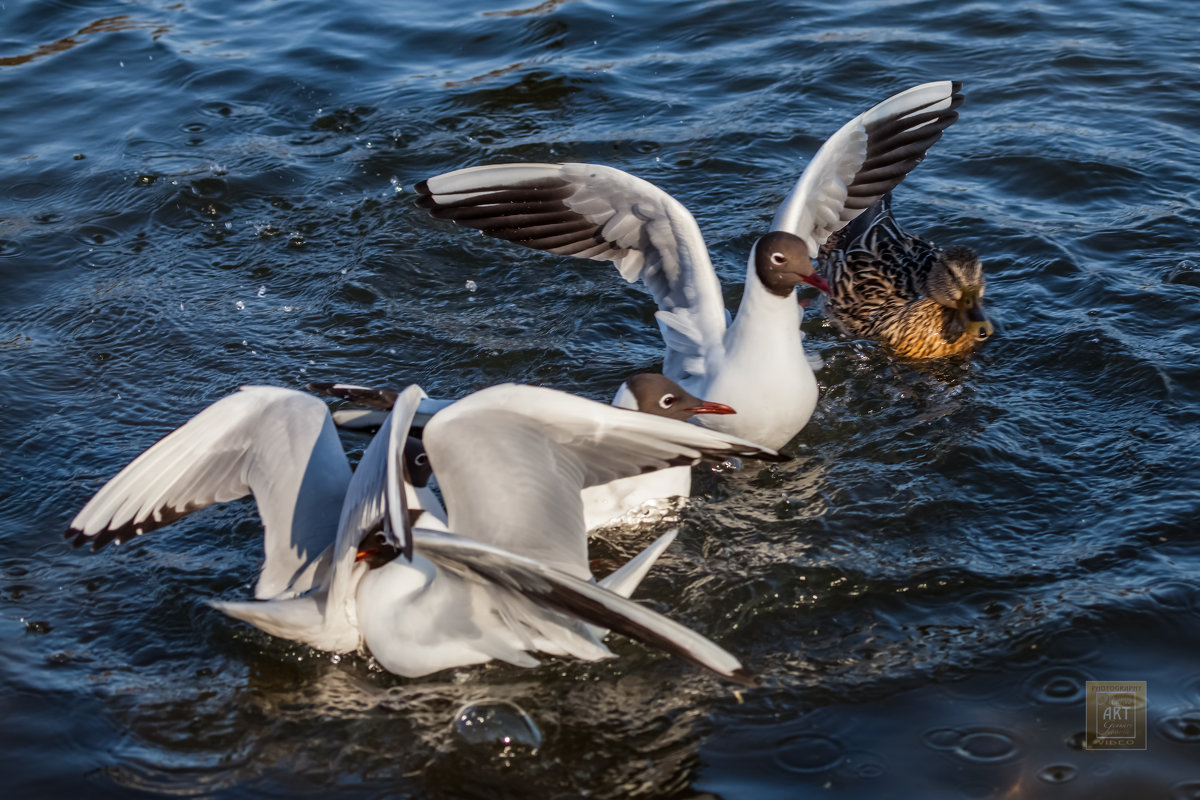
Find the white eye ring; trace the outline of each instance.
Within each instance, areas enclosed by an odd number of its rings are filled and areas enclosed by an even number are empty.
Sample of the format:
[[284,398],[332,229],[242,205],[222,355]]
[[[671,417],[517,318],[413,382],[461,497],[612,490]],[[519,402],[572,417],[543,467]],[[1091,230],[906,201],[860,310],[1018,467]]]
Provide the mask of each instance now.
[[422,452],[415,457],[413,461],[416,466],[424,466],[428,463],[428,459],[427,454]]
[[659,406],[664,409],[669,409],[675,402],[677,398],[672,394],[669,393],[662,396],[658,402]]
[[787,262],[787,257],[782,253],[777,251],[772,253],[770,256],[770,261],[777,266],[781,266]]

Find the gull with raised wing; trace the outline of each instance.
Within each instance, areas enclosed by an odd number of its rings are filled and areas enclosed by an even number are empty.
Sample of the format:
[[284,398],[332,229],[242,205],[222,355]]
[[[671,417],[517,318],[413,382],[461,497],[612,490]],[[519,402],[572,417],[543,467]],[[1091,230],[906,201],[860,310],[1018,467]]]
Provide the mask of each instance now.
[[[651,502],[689,496],[691,487],[691,467],[683,465],[618,479],[583,489],[585,524],[587,530],[617,522],[636,509],[641,509]],[[692,395],[675,382],[659,373],[643,373],[631,377],[623,383],[613,401],[614,406],[684,421],[704,414],[735,415],[736,410],[726,405],[703,400]],[[332,413],[338,427],[362,428],[379,426],[399,395],[396,390],[341,383],[311,382],[306,385],[309,390],[348,401],[367,408],[343,408]],[[424,426],[433,414],[453,402],[424,398],[414,419],[414,425]],[[445,520],[445,514],[431,503],[424,505],[428,512]]]
[[[671,531],[618,571],[595,584],[588,567],[581,489],[645,471],[733,456],[775,457],[775,452],[731,436],[671,419],[636,413],[544,388],[504,385],[476,392],[440,411],[424,425],[423,444],[407,435],[424,393],[413,385],[400,394],[352,476],[327,409],[318,398],[284,388],[248,387],[215,403],[146,451],[105,485],[73,520],[67,535],[77,545],[126,541],[206,506],[253,493],[264,524],[264,563],[253,601],[212,602],[215,607],[272,634],[336,653],[365,649],[387,670],[412,677],[495,659],[535,667],[531,651],[594,660],[612,655],[601,639],[608,629],[623,633],[740,682],[754,680],[738,659],[702,636],[627,598],[674,536]],[[436,471],[448,514],[443,525],[426,513],[431,496],[419,492],[431,469]]]
[[897,185],[956,118],[962,99],[958,82],[944,81],[915,86],[886,100],[848,122],[820,148],[778,211],[770,232],[758,239],[749,256],[743,296],[736,318],[729,325],[719,283],[695,219],[680,203],[650,183],[608,166],[576,163],[547,164],[527,163],[469,167],[417,183],[418,204],[434,215],[523,246],[559,254],[613,262],[627,281],[643,280],[658,304],[657,319],[666,344],[663,373],[697,396],[735,407],[738,415],[703,417],[701,424],[776,448],[783,446],[807,424],[817,401],[817,383],[802,345],[802,312],[793,290],[803,282],[827,292],[827,283],[813,271],[813,260],[827,238]]

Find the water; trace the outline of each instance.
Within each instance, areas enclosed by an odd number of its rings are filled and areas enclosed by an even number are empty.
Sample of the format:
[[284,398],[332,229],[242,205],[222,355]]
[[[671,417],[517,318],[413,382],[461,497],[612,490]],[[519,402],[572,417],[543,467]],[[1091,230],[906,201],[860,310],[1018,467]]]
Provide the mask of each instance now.
[[[8,470],[0,481],[0,761],[10,796],[421,797],[1192,797],[1200,790],[1200,503],[1199,168],[1200,11],[1191,5],[1138,2],[720,2],[288,3],[40,2],[0,2],[0,281],[0,426]],[[663,186],[696,214],[733,305],[749,246],[820,142],[853,114],[909,84],[961,78],[968,98],[960,119],[895,196],[901,221],[943,243],[970,243],[984,253],[998,338],[970,363],[917,366],[839,336],[816,312],[806,318],[807,343],[825,359],[820,407],[784,465],[697,476],[703,496],[679,513],[683,532],[639,595],[725,644],[767,677],[763,689],[742,692],[622,639],[613,663],[471,668],[413,681],[266,637],[207,608],[205,599],[246,597],[255,573],[257,519],[249,502],[213,509],[131,545],[92,556],[61,543],[70,516],[122,465],[199,409],[245,382],[297,386],[313,378],[423,387],[450,396],[504,380],[542,383],[605,399],[624,375],[655,367],[661,349],[648,298],[605,266],[519,251],[433,221],[411,204],[414,182],[457,166],[508,160],[591,160],[618,166]],[[1151,728],[1147,752],[1082,752],[1084,680],[1147,680]],[[627,558],[666,524],[614,531],[596,544],[598,558]],[[489,720],[468,737],[461,719]]]

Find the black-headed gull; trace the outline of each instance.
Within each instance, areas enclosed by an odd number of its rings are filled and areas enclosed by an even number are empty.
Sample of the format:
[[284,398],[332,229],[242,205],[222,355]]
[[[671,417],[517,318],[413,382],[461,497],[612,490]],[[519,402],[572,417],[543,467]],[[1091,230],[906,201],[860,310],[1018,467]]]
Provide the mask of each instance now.
[[[607,628],[637,638],[739,682],[752,679],[735,657],[702,636],[627,598],[674,535],[672,531],[614,574],[594,584],[588,568],[581,488],[625,476],[732,455],[771,457],[774,452],[724,434],[674,420],[625,410],[544,388],[504,384],[477,392],[442,409],[425,424],[422,450],[406,435],[424,395],[415,385],[401,393],[352,476],[328,412],[320,399],[287,389],[250,386],[215,403],[146,451],[107,483],[74,518],[67,535],[77,545],[125,541],[213,503],[253,494],[264,522],[264,562],[252,602],[213,602],[214,607],[273,634],[339,653],[365,647],[387,670],[410,677],[496,659],[523,666],[535,666],[534,651],[592,660],[612,655],[600,640]],[[436,471],[448,514],[444,527],[425,513],[436,500],[420,494],[412,479],[429,467]],[[412,528],[418,516],[431,527]],[[399,556],[412,547],[412,562]]]
[[700,424],[779,448],[805,427],[816,405],[818,386],[802,346],[801,311],[793,292],[800,282],[828,289],[812,267],[822,242],[899,183],[955,119],[962,99],[958,82],[942,81],[914,87],[887,99],[846,124],[819,149],[776,214],[771,231],[757,241],[750,254],[743,297],[736,318],[728,325],[721,289],[695,219],[680,203],[652,184],[611,167],[579,163],[482,165],[439,175],[417,184],[418,204],[434,215],[514,243],[559,254],[612,261],[627,281],[642,279],[658,303],[657,319],[666,344],[663,372],[695,395],[736,408],[738,415],[705,417]]
[[[691,495],[691,467],[669,468],[617,479],[603,484],[586,487],[583,492],[585,527],[589,530],[621,521],[631,512],[653,502]],[[679,420],[687,420],[697,415],[712,414],[726,415],[737,413],[732,407],[703,400],[692,395],[674,381],[658,373],[646,373],[632,376],[621,385],[613,401],[614,406]],[[384,420],[399,394],[396,390],[337,383],[309,382],[309,390],[369,407],[365,409],[340,409],[332,414],[339,427],[376,427]],[[426,397],[421,403],[415,420],[422,426],[432,415],[446,406],[449,401],[434,401]]]

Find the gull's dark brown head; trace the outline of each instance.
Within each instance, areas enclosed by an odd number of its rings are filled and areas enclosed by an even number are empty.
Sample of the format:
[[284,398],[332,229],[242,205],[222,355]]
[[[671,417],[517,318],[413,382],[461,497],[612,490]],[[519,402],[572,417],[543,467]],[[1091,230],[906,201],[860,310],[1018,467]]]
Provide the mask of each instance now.
[[696,397],[685,390],[674,381],[660,374],[654,373],[644,373],[630,377],[626,383],[636,402],[637,410],[647,413],[684,421],[697,414],[734,414],[735,410],[724,404],[708,402]]
[[759,280],[771,293],[783,297],[791,296],[794,286],[803,283],[813,286],[824,293],[829,294],[829,286],[823,278],[816,274],[805,242],[795,235],[782,231],[773,231],[761,237],[756,243],[753,254],[755,271]]

